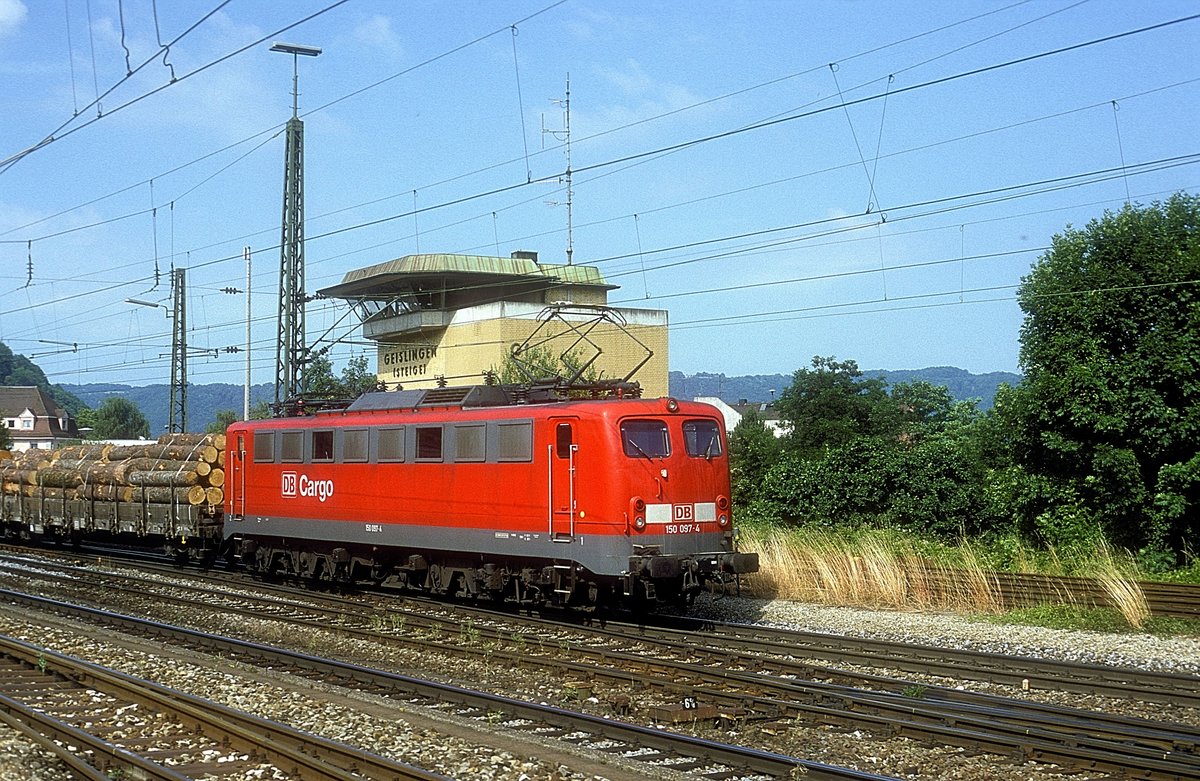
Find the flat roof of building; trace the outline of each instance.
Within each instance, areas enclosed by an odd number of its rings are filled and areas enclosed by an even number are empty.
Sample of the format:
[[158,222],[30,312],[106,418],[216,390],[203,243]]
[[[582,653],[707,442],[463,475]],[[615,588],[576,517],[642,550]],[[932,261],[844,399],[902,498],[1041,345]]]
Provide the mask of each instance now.
[[446,254],[436,253],[410,255],[348,272],[340,283],[320,290],[321,295],[337,298],[370,299],[387,299],[415,289],[430,290],[484,285],[517,286],[524,291],[561,285],[584,286],[612,290],[619,286],[607,283],[598,269],[592,266],[542,263],[527,257],[504,257]]

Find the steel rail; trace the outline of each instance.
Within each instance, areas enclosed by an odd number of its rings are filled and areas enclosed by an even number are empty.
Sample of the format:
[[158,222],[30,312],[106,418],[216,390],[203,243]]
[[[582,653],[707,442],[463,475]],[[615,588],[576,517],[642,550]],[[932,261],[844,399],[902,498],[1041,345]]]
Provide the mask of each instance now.
[[754,625],[724,623],[674,617],[670,627],[611,622],[605,631],[660,640],[685,641],[702,645],[718,655],[733,649],[752,649],[786,656],[818,658],[838,663],[898,669],[904,672],[988,681],[1018,687],[1129,699],[1200,709],[1200,676],[1026,657],[815,632]]
[[[444,776],[382,757],[376,754],[228,707],[151,682],[12,638],[0,637],[0,655],[14,659],[33,670],[50,670],[82,687],[103,692],[124,702],[141,704],[157,712],[168,714],[194,732],[240,751],[267,758],[278,767],[285,767],[309,781],[348,781],[365,778],[387,781],[449,781]],[[122,756],[128,765],[124,772],[148,772],[153,778],[176,779],[187,777],[116,744],[88,736],[87,743],[106,764],[109,756]],[[86,732],[70,726],[71,734]]]
[[[655,750],[649,757],[693,756],[692,768],[718,764],[749,774],[760,774],[786,780],[798,774],[823,781],[896,781],[889,777],[658,729],[466,688],[250,642],[0,588],[0,598],[63,614],[114,625],[135,633],[188,642],[207,651],[259,658],[278,671],[282,664],[297,674],[335,680],[341,685],[351,685],[378,693],[398,692],[443,703],[455,703],[471,712],[483,715],[500,712],[513,719],[548,725],[561,732],[539,733],[551,736],[566,735],[582,730],[601,738]],[[688,769],[688,765],[674,764],[675,769]],[[630,756],[634,760],[646,760],[648,756]],[[727,769],[719,775],[728,778]]]
[[[723,653],[717,668],[574,644],[562,650],[577,659],[592,659],[591,664],[553,660],[527,652],[511,653],[495,649],[507,639],[502,632],[472,627],[472,632],[495,643],[486,650],[461,644],[453,652],[502,660],[513,665],[543,665],[590,680],[601,679],[679,693],[724,707],[726,715],[748,708],[772,718],[800,716],[845,726],[868,720],[885,731],[1005,754],[1018,753],[1048,761],[1118,772],[1138,766],[1147,778],[1195,778],[1195,746],[1200,742],[1200,729],[1183,725],[1160,725],[1143,720],[937,687],[923,687],[892,678],[824,670],[793,661]],[[221,609],[260,618],[266,615],[316,629],[334,629],[330,622],[347,618],[344,604],[328,608],[288,601],[263,600],[257,595],[240,595],[235,598],[259,607],[250,609],[222,604]],[[390,641],[444,652],[447,646],[407,635],[403,638],[347,625],[342,621],[336,629],[371,642]],[[447,620],[419,618],[405,629],[420,625],[449,629]],[[816,676],[851,680],[852,685],[800,680]],[[211,597],[208,589],[176,583],[173,587]],[[692,648],[671,642],[666,649],[686,656]],[[322,619],[300,618],[304,613],[326,616]],[[190,601],[176,597],[159,597],[186,604]],[[757,672],[738,672],[738,668],[756,667]],[[876,691],[862,691],[863,684],[875,687]],[[624,671],[608,667],[622,664]]]

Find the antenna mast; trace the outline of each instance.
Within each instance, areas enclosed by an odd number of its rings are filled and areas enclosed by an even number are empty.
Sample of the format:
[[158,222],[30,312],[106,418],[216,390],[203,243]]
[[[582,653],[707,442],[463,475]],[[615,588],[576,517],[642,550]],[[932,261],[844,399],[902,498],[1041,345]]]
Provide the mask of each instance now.
[[567,163],[565,179],[567,190],[567,244],[566,253],[568,265],[572,265],[573,247],[573,200],[572,177],[571,145],[570,110],[570,85],[568,72],[566,80],[566,86],[564,106],[565,112],[566,156]]
[[[564,129],[560,131],[546,128],[543,114],[543,134],[549,133],[556,138],[563,138],[565,142],[566,167],[565,175],[559,180],[566,183],[567,235],[567,245],[566,249],[567,265],[572,265],[573,251],[573,201],[571,147],[570,112],[570,81],[568,72],[566,82],[565,100],[551,99],[556,103],[563,107],[565,119]],[[560,205],[552,202],[546,202],[551,205]]]

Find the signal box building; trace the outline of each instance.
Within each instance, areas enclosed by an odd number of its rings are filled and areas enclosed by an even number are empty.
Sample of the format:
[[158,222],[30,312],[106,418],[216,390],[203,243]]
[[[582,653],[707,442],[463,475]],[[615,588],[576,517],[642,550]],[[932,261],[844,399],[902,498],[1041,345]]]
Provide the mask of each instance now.
[[340,284],[319,291],[322,295],[352,301],[358,309],[365,337],[377,343],[377,375],[391,388],[418,389],[481,382],[488,371],[501,372],[516,345],[528,344],[554,357],[567,351],[578,364],[595,359],[590,368],[602,379],[628,379],[639,383],[646,398],[668,395],[668,323],[666,310],[608,307],[608,293],[618,287],[607,282],[595,266],[539,263],[535,252],[514,252],[511,257],[428,254],[411,255],[347,273]]

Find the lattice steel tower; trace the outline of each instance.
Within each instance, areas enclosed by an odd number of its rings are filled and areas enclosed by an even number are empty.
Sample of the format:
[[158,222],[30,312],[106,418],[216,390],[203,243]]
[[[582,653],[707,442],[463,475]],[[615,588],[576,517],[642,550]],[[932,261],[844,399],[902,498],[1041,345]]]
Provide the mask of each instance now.
[[172,359],[168,432],[175,433],[187,431],[187,352],[186,293],[186,268],[175,268],[172,273],[171,281],[173,296]]
[[298,116],[298,56],[318,56],[322,51],[318,48],[276,42],[270,50],[293,55],[293,113],[286,126],[285,181],[283,204],[280,269],[278,335],[276,359],[275,405],[277,410],[282,402],[301,395],[304,364],[307,356],[305,329],[304,232],[303,123]]

